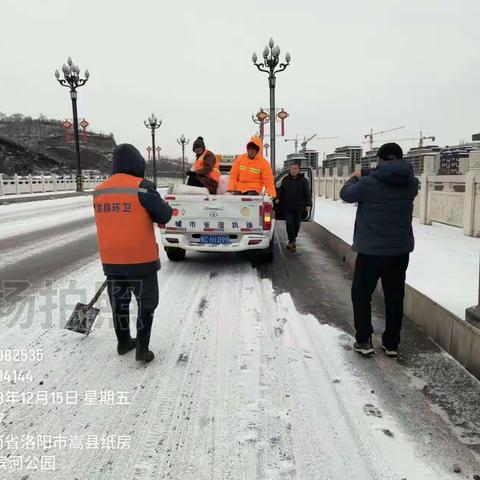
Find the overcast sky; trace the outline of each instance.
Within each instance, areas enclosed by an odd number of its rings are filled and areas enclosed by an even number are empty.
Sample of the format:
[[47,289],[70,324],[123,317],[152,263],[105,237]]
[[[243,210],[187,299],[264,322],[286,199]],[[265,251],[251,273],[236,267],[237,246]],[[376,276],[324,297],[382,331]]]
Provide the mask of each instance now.
[[[421,128],[426,135],[436,135],[440,145],[455,143],[480,131],[480,0],[288,0],[263,1],[191,0],[178,1],[68,0],[0,0],[0,111],[35,116],[41,113],[59,119],[72,116],[68,92],[56,83],[53,73],[70,55],[81,69],[90,68],[91,79],[79,92],[79,115],[85,116],[95,130],[114,133],[117,143],[132,142],[144,153],[150,138],[142,120],[153,111],[164,121],[157,136],[164,153],[173,156],[180,154],[176,139],[183,132],[191,139],[204,135],[208,147],[217,153],[240,153],[255,128],[250,116],[261,106],[268,107],[268,78],[251,64],[251,55],[254,50],[260,55],[270,36],[281,46],[283,56],[288,50],[292,56],[291,66],[277,79],[277,104],[291,113],[286,125],[287,137],[299,135],[338,136],[339,140],[311,142],[310,146],[329,153],[338,145],[362,143],[364,134],[372,127],[379,130],[405,125],[405,129],[382,138],[416,137]],[[277,161],[293,150],[293,144],[279,139]]]

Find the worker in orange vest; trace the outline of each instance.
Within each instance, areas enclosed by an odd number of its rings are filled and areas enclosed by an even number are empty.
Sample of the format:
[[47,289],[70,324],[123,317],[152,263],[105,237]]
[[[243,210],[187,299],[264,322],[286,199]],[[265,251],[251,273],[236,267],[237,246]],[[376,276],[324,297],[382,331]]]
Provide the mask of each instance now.
[[[136,348],[136,360],[150,362],[155,357],[149,349],[149,343],[154,311],[158,304],[158,287],[157,272],[160,268],[159,254],[153,224],[157,223],[166,224],[172,216],[172,208],[163,201],[154,184],[144,178],[145,160],[136,148],[129,144],[120,144],[113,150],[112,176],[95,188],[93,196],[99,253],[108,282],[108,292],[112,310],[114,327],[118,342],[117,349],[118,354],[122,355]],[[138,306],[137,333],[136,339],[131,337],[129,325],[129,306],[132,293],[136,298]]]
[[208,189],[210,194],[216,194],[221,175],[218,164],[218,160],[212,152],[206,149],[203,137],[199,137],[193,142],[193,150],[196,156],[196,161],[192,170],[186,173],[189,176],[187,185],[193,186],[204,187]]
[[268,195],[272,198],[276,198],[276,192],[271,165],[262,155],[262,139],[255,135],[247,145],[247,153],[237,157],[232,166],[228,183],[227,192],[238,193],[260,194],[264,187]]

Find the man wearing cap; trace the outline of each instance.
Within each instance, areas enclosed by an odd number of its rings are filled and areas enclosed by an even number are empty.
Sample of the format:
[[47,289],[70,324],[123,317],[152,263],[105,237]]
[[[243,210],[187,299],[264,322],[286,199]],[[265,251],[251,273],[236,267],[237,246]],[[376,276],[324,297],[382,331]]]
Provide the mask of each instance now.
[[382,283],[385,305],[385,330],[383,334],[381,347],[388,356],[396,357],[399,343],[403,317],[403,307],[406,271],[409,263],[409,254],[414,250],[414,239],[412,225],[413,202],[418,192],[418,179],[414,176],[412,165],[403,159],[402,147],[395,143],[388,143],[381,146],[377,153],[378,167],[362,176],[355,172],[340,191],[340,198],[346,203],[358,203],[352,249],[358,253],[356,261],[352,286],[352,298],[356,336],[354,350],[367,356],[375,352],[371,339],[373,332],[371,317],[371,297],[380,278]]
[[218,164],[218,160],[212,152],[206,149],[203,137],[199,136],[193,143],[193,150],[196,156],[196,161],[192,169],[187,174],[189,177],[186,185],[204,187],[208,189],[210,194],[216,194],[221,175]]

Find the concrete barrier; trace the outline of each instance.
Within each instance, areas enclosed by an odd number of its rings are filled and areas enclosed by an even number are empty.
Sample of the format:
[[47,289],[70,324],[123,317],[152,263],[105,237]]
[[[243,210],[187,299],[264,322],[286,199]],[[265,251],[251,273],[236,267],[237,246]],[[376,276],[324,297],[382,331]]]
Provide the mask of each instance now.
[[[414,288],[407,284],[405,294],[405,316],[415,323],[442,348],[473,374],[476,378],[480,379],[480,329],[466,322],[444,308]],[[339,257],[353,270],[356,258],[356,253],[352,251],[349,244],[319,224],[319,231],[320,237],[327,247]],[[376,291],[375,296],[381,296],[381,287]]]

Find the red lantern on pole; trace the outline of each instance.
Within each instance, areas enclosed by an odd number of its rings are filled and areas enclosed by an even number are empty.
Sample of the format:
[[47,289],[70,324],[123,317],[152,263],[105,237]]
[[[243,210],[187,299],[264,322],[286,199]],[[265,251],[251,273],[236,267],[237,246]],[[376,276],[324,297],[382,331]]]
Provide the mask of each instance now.
[[280,119],[281,125],[281,136],[285,136],[285,128],[284,124],[285,120],[289,115],[283,108],[277,113],[277,117]]
[[259,128],[260,132],[260,136],[263,140],[264,134],[264,128],[266,123],[268,123],[269,117],[268,113],[266,112],[261,108],[260,107],[259,113],[258,111],[256,115],[257,122],[260,126]]
[[151,160],[151,154],[152,148],[153,147],[149,146],[146,148],[148,156],[148,160]]
[[83,130],[83,142],[86,143],[87,143],[88,139],[87,132],[87,127],[89,126],[89,122],[87,121],[83,118],[83,119],[79,124],[80,126]]
[[66,141],[67,144],[70,143],[70,131],[73,125],[69,120],[65,120],[62,125],[65,129],[65,133]]

